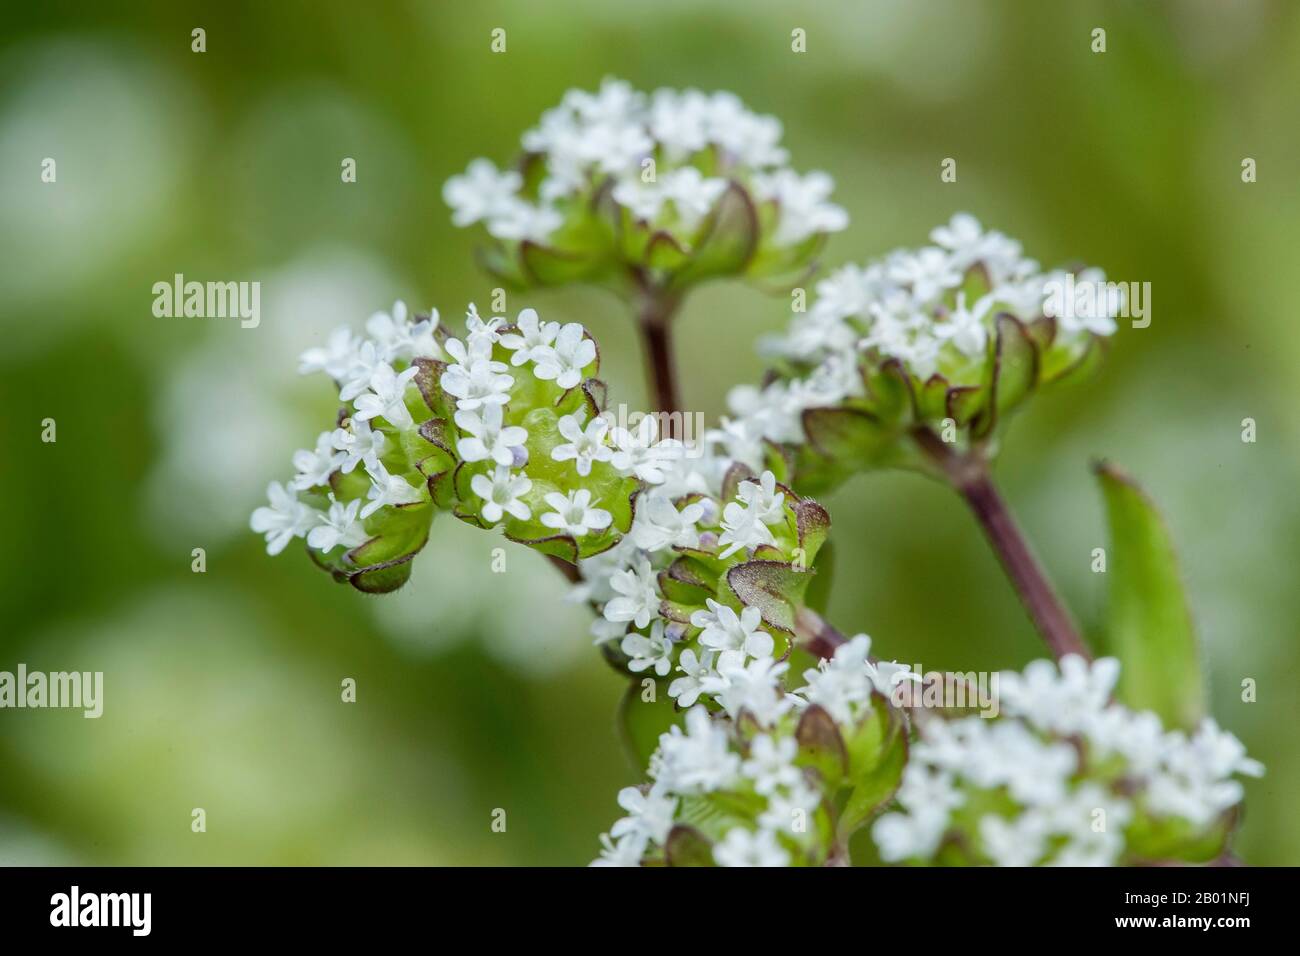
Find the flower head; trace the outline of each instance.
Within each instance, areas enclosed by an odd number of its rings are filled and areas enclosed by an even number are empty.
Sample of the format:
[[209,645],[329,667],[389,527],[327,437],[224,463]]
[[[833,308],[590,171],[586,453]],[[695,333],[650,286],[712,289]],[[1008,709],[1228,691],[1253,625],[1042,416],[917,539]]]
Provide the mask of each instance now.
[[[733,94],[661,89],[647,96],[619,80],[607,79],[595,93],[572,89],[521,138],[530,175],[498,171],[490,161],[477,159],[443,188],[456,226],[483,223],[497,250],[492,259],[494,271],[523,283],[598,280],[609,272],[631,265],[661,281],[689,272],[698,280],[712,274],[786,275],[808,264],[822,238],[847,226],[847,214],[829,199],[834,184],[824,172],[801,175],[788,167],[788,152],[781,146],[782,126],[774,117],[753,114]],[[709,246],[726,242],[745,252],[700,268]],[[712,227],[725,222],[725,233]]]

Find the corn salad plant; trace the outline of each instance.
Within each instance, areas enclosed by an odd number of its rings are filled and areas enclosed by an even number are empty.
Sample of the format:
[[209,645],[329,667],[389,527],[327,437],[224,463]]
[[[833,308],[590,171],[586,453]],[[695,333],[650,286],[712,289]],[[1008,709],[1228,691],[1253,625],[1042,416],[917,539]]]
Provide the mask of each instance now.
[[[595,93],[572,91],[522,137],[522,156],[508,169],[478,158],[443,190],[457,225],[483,227],[482,266],[517,290],[584,282],[613,291],[641,331],[659,409],[639,416],[616,415],[595,339],[582,325],[524,310],[485,317],[471,304],[462,328],[399,304],[303,353],[299,372],[325,374],[338,396],[335,416],[250,519],[274,555],[301,538],[309,557],[337,581],[374,594],[401,588],[442,512],[546,555],[558,568],[557,593],[590,605],[594,645],[627,683],[620,728],[646,780],[617,794],[623,814],[602,837],[596,865],[847,865],[850,837],[866,828],[883,861],[914,864],[1087,865],[1226,861],[1246,777],[1263,773],[1236,738],[1205,715],[1195,640],[1167,534],[1149,498],[1114,466],[1096,468],[1111,525],[1113,582],[1103,656],[1095,659],[996,490],[990,471],[1009,419],[1041,390],[1084,380],[1102,359],[1125,306],[1122,296],[1089,294],[1105,282],[1098,269],[1044,269],[1013,240],[960,213],[930,234],[930,244],[831,272],[783,335],[760,344],[772,367],[761,384],[734,387],[728,415],[699,437],[671,433],[680,406],[669,335],[673,316],[694,287],[716,278],[738,278],[782,291],[812,275],[827,235],[848,225],[827,174],[794,172],[776,118],[753,114],[732,94],[666,90],[645,94],[610,79]],[[903,468],[945,482],[967,501],[1053,657],[1001,675],[997,715],[930,702],[925,676],[873,656],[868,635],[847,636],[820,615],[829,587],[830,514],[814,498],[864,469]]]

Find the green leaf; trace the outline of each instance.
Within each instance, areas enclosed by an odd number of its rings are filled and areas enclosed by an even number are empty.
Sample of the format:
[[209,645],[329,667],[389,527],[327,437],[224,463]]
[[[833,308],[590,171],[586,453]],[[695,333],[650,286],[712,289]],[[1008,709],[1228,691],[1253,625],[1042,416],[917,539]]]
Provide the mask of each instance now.
[[592,255],[562,251],[535,243],[529,240],[521,242],[519,253],[525,274],[536,284],[546,286],[561,285],[582,280],[592,272],[597,260]]
[[796,612],[803,602],[803,593],[815,572],[811,569],[797,572],[788,562],[755,559],[736,565],[727,572],[727,581],[731,590],[744,605],[758,607],[765,623],[788,633],[793,633]]
[[1127,852],[1141,862],[1176,860],[1191,863],[1206,863],[1220,856],[1226,846],[1235,821],[1235,814],[1230,811],[1220,816],[1204,827],[1199,827],[1184,818],[1174,817],[1155,817],[1140,812],[1125,830]]
[[875,728],[884,733],[879,743],[870,753],[864,753],[856,741],[850,741],[849,745],[853,788],[843,808],[839,823],[840,839],[845,839],[869,819],[893,796],[899,785],[908,757],[908,745],[906,728],[902,720],[879,695],[873,695],[872,702],[873,712],[863,729],[867,739],[875,738]]
[[1122,666],[1117,695],[1122,702],[1135,709],[1155,711],[1168,725],[1190,728],[1200,721],[1205,709],[1203,685],[1194,630],[1169,533],[1152,501],[1135,482],[1116,468],[1103,462],[1095,468],[1103,492],[1110,532],[1106,577],[1109,581],[1108,614],[1102,650],[1119,658]]
[[410,578],[414,554],[408,554],[387,562],[365,568],[351,575],[348,580],[358,590],[368,593],[387,593],[397,590]]
[[874,416],[881,422],[899,423],[914,412],[914,401],[911,383],[901,363],[895,359],[889,359],[878,369],[866,374],[866,383]]
[[806,564],[811,566],[827,538],[830,527],[830,517],[826,509],[814,500],[805,498],[793,502],[791,506],[796,518],[798,546],[804,550]]
[[731,182],[701,228],[701,233],[688,262],[673,274],[671,281],[672,288],[678,289],[711,277],[736,274],[744,270],[754,254],[758,239],[758,225],[756,211],[747,193],[738,184]]
[[809,408],[802,413],[803,425],[811,443],[822,455],[850,468],[867,467],[881,458],[897,437],[895,429],[885,426],[869,412],[846,407]]
[[989,386],[992,398],[976,417],[972,425],[972,431],[976,438],[985,438],[996,427],[1000,418],[1022,401],[1037,384],[1039,376],[1039,359],[1037,347],[1022,323],[1008,313],[999,313],[996,318],[996,335],[991,364]]
[[815,704],[806,708],[800,718],[796,732],[799,749],[798,764],[812,767],[820,774],[828,789],[835,790],[849,766],[849,759],[845,743],[833,719],[825,709]]

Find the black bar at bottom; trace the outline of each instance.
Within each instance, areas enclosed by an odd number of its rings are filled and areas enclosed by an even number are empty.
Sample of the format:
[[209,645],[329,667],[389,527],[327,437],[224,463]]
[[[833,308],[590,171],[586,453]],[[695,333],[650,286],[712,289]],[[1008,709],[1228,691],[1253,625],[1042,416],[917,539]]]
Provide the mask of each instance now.
[[938,942],[944,937],[995,940],[1032,930],[1041,942],[1104,934],[1156,937],[1194,933],[1220,941],[1260,928],[1284,929],[1294,871],[1281,869],[1169,868],[1097,870],[846,869],[769,871],[612,871],[600,869],[341,869],[57,868],[0,870],[0,917],[5,939],[76,937],[80,943],[154,939],[168,942],[270,940],[335,944],[350,939],[372,941],[432,931],[450,944],[469,927],[486,943],[504,931],[525,931],[536,941],[581,939],[586,929],[607,939],[610,927],[682,941],[681,931],[696,922],[706,940],[725,934],[769,931],[863,933],[864,944]]

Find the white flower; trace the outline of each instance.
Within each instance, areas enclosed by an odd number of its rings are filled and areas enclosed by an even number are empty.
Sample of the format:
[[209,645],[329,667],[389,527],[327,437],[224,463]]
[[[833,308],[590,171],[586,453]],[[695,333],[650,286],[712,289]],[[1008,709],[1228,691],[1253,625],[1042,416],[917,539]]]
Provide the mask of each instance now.
[[698,547],[700,535],[696,524],[705,514],[705,507],[698,503],[687,504],[679,511],[670,499],[642,494],[638,500],[637,520],[632,530],[632,537],[639,548],[654,552],[672,547],[693,548]]
[[592,862],[590,866],[607,867],[638,867],[646,845],[646,837],[640,833],[627,833],[617,842],[613,841],[608,834],[601,834],[602,849],[598,858]]
[[1190,740],[1190,751],[1209,776],[1225,777],[1238,773],[1253,777],[1262,777],[1265,771],[1263,764],[1246,756],[1245,747],[1235,735],[1220,728],[1215,720],[1206,717]]
[[778,740],[769,735],[764,734],[755,737],[751,744],[749,759],[742,765],[742,770],[754,783],[755,792],[764,795],[771,795],[779,789],[793,787],[802,779],[801,773],[794,764],[798,749],[798,742],[792,737],[783,737]]
[[368,421],[353,418],[348,421],[348,427],[335,429],[331,436],[332,446],[342,454],[343,459],[338,469],[345,474],[351,473],[360,462],[368,466],[376,464],[385,451],[387,440],[383,432],[377,429],[372,429]]
[[780,246],[794,245],[814,234],[839,231],[848,226],[848,215],[842,208],[827,201],[835,186],[831,177],[823,172],[811,172],[802,177],[790,169],[781,169],[770,175],[759,175],[754,177],[754,189],[760,200],[773,201],[778,205],[778,225],[771,239],[774,244]]
[[438,323],[438,313],[434,309],[430,318],[414,322],[409,320],[406,305],[400,300],[395,303],[391,314],[378,312],[371,316],[366,325],[367,332],[374,341],[381,356],[385,361],[392,362],[397,360],[408,361],[418,357],[439,358],[443,354],[434,337],[434,331]]
[[704,681],[704,692],[710,693],[734,720],[743,710],[751,714],[760,726],[770,726],[793,706],[793,700],[784,694],[780,679],[789,667],[787,663],[777,663],[770,657],[756,659],[741,665],[739,652],[730,652],[721,656],[718,663],[718,677],[710,677]]
[[345,456],[334,450],[332,433],[324,432],[319,435],[314,450],[299,449],[292,455],[292,462],[298,473],[289,485],[294,489],[301,490],[328,484],[330,474],[344,462]]
[[708,98],[696,90],[687,90],[680,93],[671,89],[659,89],[652,94],[649,106],[648,124],[651,135],[663,148],[670,160],[679,161],[705,148],[708,142]]
[[693,165],[665,172],[657,181],[646,182],[637,174],[616,183],[611,195],[615,202],[629,210],[638,220],[650,222],[658,219],[666,203],[671,203],[676,215],[676,226],[687,232],[693,231],[711,210],[727,187],[727,181],[721,178],[706,177]]
[[684,648],[679,656],[677,670],[685,675],[674,679],[668,689],[669,696],[677,702],[678,706],[685,708],[695,704],[703,690],[703,680],[714,674],[712,667],[712,653],[705,651],[698,657],[692,648]]
[[775,544],[775,538],[767,525],[760,520],[759,513],[737,502],[730,502],[725,506],[721,523],[722,532],[718,539],[718,546],[725,546],[720,556],[725,559],[740,550]]
[[563,224],[563,217],[558,211],[547,205],[536,205],[522,200],[514,199],[504,205],[488,220],[487,227],[490,233],[497,238],[508,241],[529,241],[537,243],[545,243],[553,232]]
[[924,247],[915,251],[898,250],[887,257],[886,266],[890,279],[902,285],[910,287],[913,298],[919,303],[929,303],[938,297],[942,292],[960,285],[963,277],[946,251],[935,247]]
[[568,439],[568,443],[555,446],[550,456],[556,461],[574,460],[579,476],[590,476],[593,462],[611,460],[615,452],[604,443],[604,438],[609,426],[605,418],[598,416],[590,420],[584,429],[576,415],[564,415],[558,421],[558,428],[562,436]]
[[660,180],[663,197],[672,202],[682,229],[692,232],[710,211],[727,188],[727,180],[716,177],[705,177],[695,166],[687,166],[664,173]]
[[612,622],[601,617],[593,620],[589,628],[589,632],[593,638],[593,646],[599,646],[617,640],[621,641],[627,632],[627,622]]
[[554,510],[543,514],[540,519],[545,526],[562,531],[575,537],[583,537],[591,531],[600,531],[609,527],[612,521],[612,514],[607,510],[591,507],[592,492],[588,489],[582,488],[570,492],[566,495],[556,492],[546,494],[544,500]]
[[951,340],[961,353],[972,358],[981,358],[984,354],[989,335],[985,322],[987,311],[992,302],[992,293],[983,297],[970,309],[966,308],[965,292],[958,292],[954,309],[948,314],[947,321],[935,324],[932,331],[936,338],[943,340]]
[[509,392],[515,381],[508,373],[506,364],[490,359],[491,343],[480,338],[469,342],[469,348],[458,339],[449,339],[444,347],[454,361],[441,375],[440,383],[443,390],[457,399],[457,410],[471,411],[487,404],[506,404],[509,400]]
[[938,809],[946,813],[963,805],[966,799],[964,793],[955,786],[952,774],[947,771],[934,769],[921,762],[908,764],[896,795],[899,803],[910,811],[926,808]]
[[339,397],[341,401],[350,402],[368,389],[374,373],[384,360],[375,342],[363,339],[351,356],[345,372],[339,379],[340,388]]
[[660,604],[656,576],[646,558],[638,556],[630,568],[620,569],[611,575],[609,585],[617,595],[605,604],[603,613],[607,620],[615,622],[632,621],[637,628],[645,628],[658,613]]
[[749,831],[739,826],[730,830],[723,839],[714,846],[713,855],[718,865],[726,867],[784,867],[790,863],[789,853],[778,843],[774,834],[768,830]]
[[798,692],[810,702],[824,708],[837,723],[846,724],[854,720],[856,708],[870,699],[872,688],[868,670],[868,658],[871,642],[869,636],[861,633],[837,648],[831,660],[820,662],[818,667],[804,671],[805,686]]
[[514,474],[508,466],[497,465],[491,478],[484,474],[476,474],[471,479],[471,490],[484,501],[481,511],[482,518],[490,524],[500,521],[505,512],[522,521],[531,518],[531,508],[520,498],[531,490],[532,481],[523,474]]
[[797,839],[806,839],[814,833],[810,819],[821,801],[820,793],[805,782],[802,776],[798,777],[786,790],[769,795],[767,808],[756,818],[760,827],[775,832],[786,834]]
[[611,198],[619,205],[629,210],[637,220],[647,222],[656,221],[667,197],[659,181],[645,182],[639,175],[635,174],[616,183],[611,193]]
[[557,386],[566,390],[577,386],[582,379],[583,369],[596,360],[596,344],[585,336],[585,329],[579,323],[567,323],[559,331],[553,345],[539,347],[533,351],[532,356],[535,362],[534,373],[537,378],[544,380],[554,380]]
[[617,799],[619,804],[629,815],[611,826],[610,836],[617,839],[631,832],[659,844],[664,844],[673,826],[679,800],[653,787],[647,792],[638,787],[626,787],[619,791]]
[[952,216],[948,224],[934,228],[930,234],[931,241],[950,251],[956,252],[976,246],[984,233],[978,219],[968,213],[958,212]]
[[372,465],[367,464],[366,469],[372,480],[372,484],[367,493],[368,503],[360,510],[360,517],[364,519],[385,506],[395,506],[418,503],[426,499],[423,489],[413,486],[402,476],[390,474],[381,462],[377,461]]
[[1046,820],[1040,813],[1027,812],[1012,820],[993,814],[987,814],[980,819],[979,832],[984,851],[997,867],[1026,867],[1035,865],[1044,855],[1047,832]]
[[653,485],[665,481],[664,463],[679,458],[681,453],[681,443],[674,439],[656,441],[658,434],[658,418],[653,415],[646,415],[639,421],[635,431],[618,427],[612,430],[611,439],[616,449],[611,459],[611,465],[624,477],[632,475]]
[[1045,660],[1032,661],[1022,673],[1003,672],[1000,677],[1002,707],[1010,715],[1023,717],[1038,729],[1067,735],[1082,731],[1107,704],[1119,675],[1119,662],[1113,658],[1101,658],[1091,663],[1076,655],[1066,655],[1058,664]]
[[630,659],[627,666],[631,671],[639,673],[653,668],[655,674],[661,677],[668,675],[672,665],[673,642],[666,635],[663,621],[656,618],[651,627],[651,632],[649,636],[634,632],[627,634],[619,645],[621,649]]
[[786,518],[783,505],[785,492],[776,492],[775,487],[776,483],[774,473],[769,470],[763,472],[759,480],[748,479],[740,483],[735,497],[751,511],[756,519],[768,525],[784,522]]
[[443,199],[453,210],[452,220],[455,225],[462,227],[500,215],[506,210],[522,186],[522,175],[513,171],[498,171],[491,161],[481,158],[470,163],[465,174],[451,177],[443,187]]
[[499,330],[506,325],[504,317],[495,316],[485,320],[480,316],[474,303],[469,303],[466,320],[467,332],[466,339],[469,345],[469,352],[476,354],[490,355],[491,346],[498,342],[500,337]]
[[933,854],[944,834],[948,821],[947,811],[933,808],[922,808],[908,813],[887,813],[877,818],[871,829],[871,834],[883,861],[896,862],[907,859],[928,857]]
[[519,313],[516,323],[517,332],[502,334],[499,339],[502,346],[512,351],[511,365],[518,366],[534,358],[540,350],[549,348],[555,340],[560,330],[559,322],[539,322],[538,313],[529,307]]
[[743,608],[739,616],[732,608],[710,599],[706,599],[707,610],[696,610],[691,617],[691,625],[704,629],[699,636],[700,644],[716,651],[743,650],[749,657],[768,657],[773,653],[774,643],[772,636],[759,629],[761,622],[761,611],[756,607],[750,606]]
[[594,94],[575,89],[566,92],[563,104],[587,122],[592,124],[628,122],[638,115],[644,104],[644,95],[633,88],[628,82],[611,77],[605,77],[598,92]]
[[310,348],[301,354],[298,370],[300,374],[307,374],[323,371],[336,381],[340,381],[347,375],[360,344],[359,340],[348,327],[344,326],[334,330],[328,338],[326,346]]
[[730,750],[727,732],[712,720],[704,707],[697,705],[687,712],[684,731],[676,725],[660,736],[658,748],[651,758],[649,775],[666,791],[688,796],[715,791],[732,785],[739,776],[740,756]]
[[498,465],[506,466],[519,465],[529,433],[522,426],[503,426],[503,405],[491,402],[474,409],[458,409],[453,417],[456,425],[471,436],[460,439],[457,444],[457,452],[464,461],[475,462],[491,459]]
[[718,92],[709,96],[707,108],[710,141],[717,143],[736,162],[757,169],[781,165],[787,161],[788,153],[778,145],[782,134],[781,123],[775,117],[754,114],[732,93]]
[[366,542],[369,538],[358,518],[361,500],[355,500],[345,505],[337,501],[331,493],[329,511],[323,514],[318,513],[320,523],[307,534],[307,544],[314,549],[324,552],[328,552],[341,545],[347,548],[354,548]]
[[388,363],[380,363],[374,371],[370,380],[370,391],[357,397],[355,404],[356,412],[353,418],[365,421],[381,416],[397,428],[404,429],[412,427],[414,423],[405,401],[406,388],[419,371],[414,366],[397,374]]
[[319,512],[301,501],[278,482],[268,484],[267,495],[270,505],[258,507],[251,515],[250,526],[255,533],[265,534],[268,554],[275,555],[281,552],[293,538],[305,536],[317,522]]

